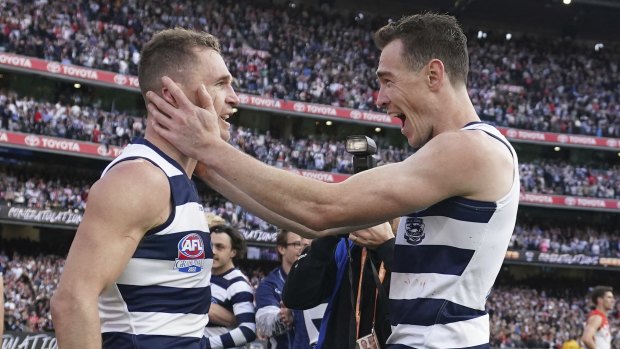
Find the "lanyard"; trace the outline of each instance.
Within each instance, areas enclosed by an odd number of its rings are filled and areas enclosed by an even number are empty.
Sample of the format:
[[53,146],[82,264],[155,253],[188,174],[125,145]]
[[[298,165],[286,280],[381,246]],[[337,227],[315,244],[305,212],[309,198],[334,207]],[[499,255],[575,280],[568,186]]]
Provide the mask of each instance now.
[[[360,261],[360,271],[358,285],[356,307],[355,311],[356,325],[356,338],[359,338],[360,325],[361,319],[361,302],[362,284],[365,264],[367,256],[367,250],[364,246],[362,249]],[[372,326],[374,329],[376,315],[378,295],[378,289],[375,289],[375,302],[373,311]],[[385,277],[386,270],[382,261],[380,265],[379,275],[379,279],[382,284]],[[372,259],[370,259],[370,263],[373,263]]]

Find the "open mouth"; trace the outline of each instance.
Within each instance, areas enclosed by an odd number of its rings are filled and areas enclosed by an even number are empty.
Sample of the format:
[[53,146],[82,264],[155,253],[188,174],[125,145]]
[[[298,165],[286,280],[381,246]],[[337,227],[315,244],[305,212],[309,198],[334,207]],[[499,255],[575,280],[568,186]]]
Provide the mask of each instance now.
[[401,120],[403,126],[404,126],[405,120],[406,118],[404,114],[402,113],[390,113],[390,116],[393,117],[397,118]]

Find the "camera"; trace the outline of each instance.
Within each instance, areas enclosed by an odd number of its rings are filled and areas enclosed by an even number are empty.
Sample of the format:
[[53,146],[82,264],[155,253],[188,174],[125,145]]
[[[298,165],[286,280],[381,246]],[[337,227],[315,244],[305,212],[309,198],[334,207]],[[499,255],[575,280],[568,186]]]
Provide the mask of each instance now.
[[375,142],[372,138],[362,135],[353,135],[347,137],[346,144],[346,151],[353,155],[353,167],[354,173],[358,173],[374,167],[377,165],[377,158],[374,156],[378,150]]

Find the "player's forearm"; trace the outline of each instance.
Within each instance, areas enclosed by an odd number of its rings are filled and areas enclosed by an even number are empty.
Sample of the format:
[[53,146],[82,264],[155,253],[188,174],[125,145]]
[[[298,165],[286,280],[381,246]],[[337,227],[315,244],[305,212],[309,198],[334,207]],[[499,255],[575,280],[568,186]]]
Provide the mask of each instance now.
[[234,314],[223,307],[217,304],[211,304],[209,311],[209,322],[222,326],[228,327],[232,327],[237,325],[236,318]]
[[52,301],[52,313],[57,341],[59,348],[66,349],[102,349],[100,322],[96,298],[87,302],[84,298],[64,296],[61,291],[59,294],[55,295]]
[[269,209],[252,198],[229,182],[226,178],[221,176],[213,171],[203,170],[195,173],[212,188],[230,200],[241,205],[247,210],[268,222],[281,228],[295,232],[304,237],[309,238],[315,238],[327,235],[336,235],[360,229],[359,227],[343,227],[320,231],[315,231],[306,226],[288,219]]
[[[226,179],[231,185],[268,209],[280,216],[315,230],[323,223],[318,217],[324,216],[321,211],[333,206],[329,198],[331,194],[323,186],[328,186],[328,184],[294,174],[281,169],[269,166],[237,150],[228,144],[223,143],[216,145],[217,149],[208,149],[202,152],[199,161],[203,163],[213,172]],[[210,179],[205,180],[210,183]]]

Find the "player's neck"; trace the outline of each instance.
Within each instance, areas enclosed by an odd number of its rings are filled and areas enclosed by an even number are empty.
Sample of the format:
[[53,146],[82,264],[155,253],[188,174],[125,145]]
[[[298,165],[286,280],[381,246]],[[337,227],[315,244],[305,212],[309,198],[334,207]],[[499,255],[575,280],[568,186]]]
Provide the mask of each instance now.
[[608,312],[607,308],[606,310],[604,306],[597,306],[595,309],[599,311],[604,314],[607,314]]
[[185,170],[186,173],[190,178],[193,173],[197,163],[197,161],[188,157],[183,154],[171,144],[167,141],[161,137],[153,130],[147,126],[144,138],[150,142],[158,148],[163,152],[174,160]]
[[449,131],[457,131],[469,123],[479,121],[481,121],[473,105],[465,87],[459,87],[461,88],[447,89],[443,92],[436,109],[435,112],[438,117],[436,123],[433,128],[433,136]]
[[228,272],[234,268],[234,264],[232,262],[218,268],[213,268],[212,270],[212,274],[216,276],[219,276],[224,274]]

